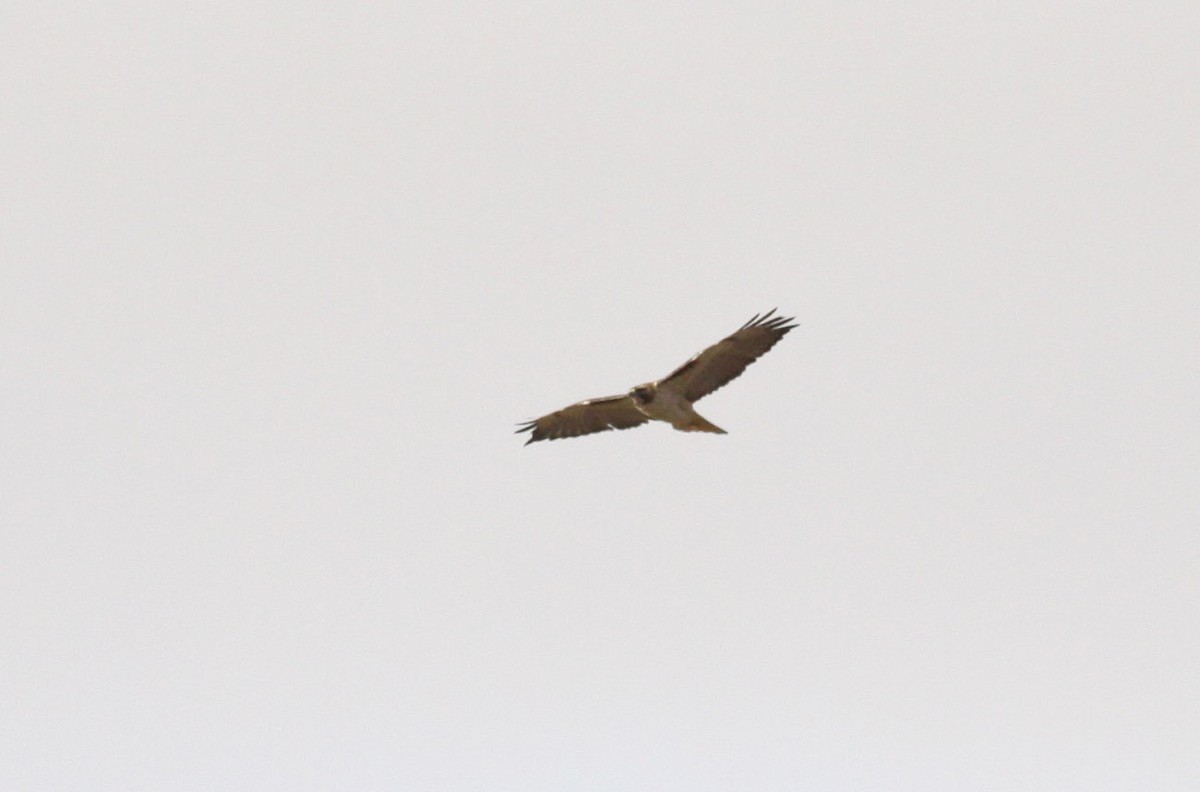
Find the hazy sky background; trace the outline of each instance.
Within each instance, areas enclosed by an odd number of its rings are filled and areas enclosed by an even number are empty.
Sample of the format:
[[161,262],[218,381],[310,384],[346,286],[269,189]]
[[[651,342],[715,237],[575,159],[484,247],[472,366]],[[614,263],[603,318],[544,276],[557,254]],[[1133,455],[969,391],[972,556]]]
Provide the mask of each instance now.
[[[0,230],[0,787],[13,790],[1089,790],[1197,790],[1200,780],[1200,17],[1193,2],[835,3],[6,3],[1,13]],[[662,425],[522,448],[517,421],[654,378],[776,304],[802,326],[700,410],[729,436],[681,434]]]

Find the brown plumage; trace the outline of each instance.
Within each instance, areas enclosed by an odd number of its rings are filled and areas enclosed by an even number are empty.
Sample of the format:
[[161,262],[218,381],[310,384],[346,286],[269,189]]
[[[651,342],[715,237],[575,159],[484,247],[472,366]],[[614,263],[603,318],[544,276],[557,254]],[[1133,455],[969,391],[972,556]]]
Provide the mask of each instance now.
[[695,412],[692,403],[720,388],[740,375],[746,367],[768,351],[795,326],[791,318],[775,317],[773,310],[761,316],[757,315],[728,337],[702,351],[661,380],[632,388],[627,394],[586,400],[520,425],[517,432],[530,432],[526,445],[538,441],[572,437],[614,429],[625,429],[640,425],[652,419],[669,422],[678,430],[726,434],[723,430]]
[[650,420],[638,410],[629,395],[591,399],[574,404],[538,419],[520,424],[517,433],[532,431],[531,437],[525,445],[540,440],[552,440],[577,436],[613,429],[625,429],[640,425]]

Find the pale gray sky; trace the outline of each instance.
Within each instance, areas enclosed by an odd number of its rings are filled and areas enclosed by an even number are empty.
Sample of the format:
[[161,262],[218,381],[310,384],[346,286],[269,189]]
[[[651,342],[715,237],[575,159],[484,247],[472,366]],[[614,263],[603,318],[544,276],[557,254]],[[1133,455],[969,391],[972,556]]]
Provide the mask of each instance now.
[[[0,15],[4,118],[0,123],[0,388],[0,752],[0,787],[13,790],[887,790],[1197,790],[1200,781],[1200,28],[1194,2],[648,3],[58,3],[8,2]],[[659,376],[757,313],[777,305],[802,327],[700,410],[730,435],[679,434],[662,425],[522,448],[517,421]]]

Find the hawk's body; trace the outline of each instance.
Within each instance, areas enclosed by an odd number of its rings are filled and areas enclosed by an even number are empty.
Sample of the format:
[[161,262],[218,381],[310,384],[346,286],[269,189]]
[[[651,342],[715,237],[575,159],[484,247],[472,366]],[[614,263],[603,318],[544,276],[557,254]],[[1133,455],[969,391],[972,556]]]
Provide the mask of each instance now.
[[747,366],[770,349],[795,326],[790,318],[774,317],[774,309],[761,317],[757,315],[730,336],[702,351],[663,379],[635,387],[626,394],[583,401],[521,425],[517,433],[529,431],[531,436],[527,443],[571,437],[613,429],[631,428],[652,420],[666,421],[679,431],[699,431],[723,434],[727,433],[698,414],[692,406],[694,402],[716,390],[741,374]]
[[698,414],[684,395],[669,380],[662,383],[651,383],[634,389],[631,393],[635,408],[648,418],[668,422],[676,429],[682,431],[704,431],[722,434],[727,433]]

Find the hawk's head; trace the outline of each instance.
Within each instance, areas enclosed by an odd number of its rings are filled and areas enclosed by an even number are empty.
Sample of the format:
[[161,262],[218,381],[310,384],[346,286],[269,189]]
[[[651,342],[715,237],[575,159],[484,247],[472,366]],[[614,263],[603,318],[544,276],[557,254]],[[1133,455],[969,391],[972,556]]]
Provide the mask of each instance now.
[[631,390],[629,394],[636,404],[643,405],[652,402],[656,393],[656,387],[652,384],[637,386]]

